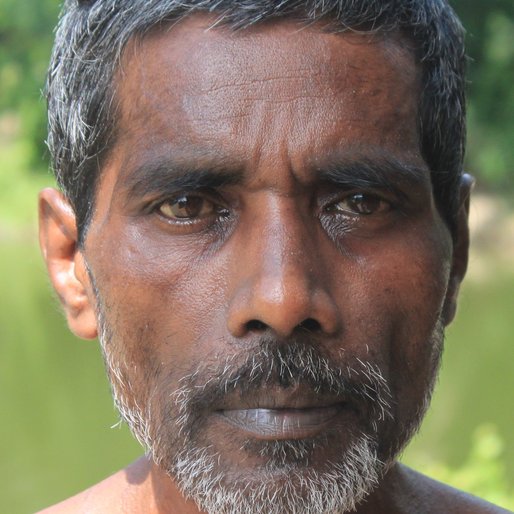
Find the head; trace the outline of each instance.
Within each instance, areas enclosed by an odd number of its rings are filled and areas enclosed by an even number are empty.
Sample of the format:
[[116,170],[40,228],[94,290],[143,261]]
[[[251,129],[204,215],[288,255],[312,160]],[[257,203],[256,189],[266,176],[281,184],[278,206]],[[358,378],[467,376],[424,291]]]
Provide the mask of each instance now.
[[347,512],[373,490],[418,426],[428,404],[440,358],[444,328],[454,316],[458,287],[466,268],[468,182],[462,174],[464,129],[462,33],[450,8],[443,2],[149,2],[97,2],[68,2],[60,25],[48,82],[51,151],[63,194],[46,190],[41,197],[41,242],[52,278],[66,311],[71,330],[83,338],[100,338],[116,402],[122,414],[155,461],[183,491],[209,512]]

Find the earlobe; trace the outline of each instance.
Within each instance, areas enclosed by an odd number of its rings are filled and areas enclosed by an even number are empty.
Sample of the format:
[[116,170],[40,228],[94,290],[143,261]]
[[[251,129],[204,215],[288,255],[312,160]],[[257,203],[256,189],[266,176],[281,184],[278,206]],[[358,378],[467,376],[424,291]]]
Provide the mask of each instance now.
[[68,202],[60,192],[50,187],[42,191],[39,196],[39,235],[40,245],[53,286],[58,295],[65,312],[69,326],[73,333],[79,337],[86,339],[93,339],[97,337],[97,325],[95,311],[94,300],[85,261],[77,243],[77,232],[75,216],[73,210]]
[[469,227],[468,223],[471,191],[474,185],[474,179],[471,175],[464,173],[461,179],[459,198],[459,208],[456,221],[456,229],[453,241],[453,250],[452,267],[445,302],[443,309],[443,320],[445,325],[449,325],[456,315],[457,301],[460,285],[465,275],[468,263],[469,243]]

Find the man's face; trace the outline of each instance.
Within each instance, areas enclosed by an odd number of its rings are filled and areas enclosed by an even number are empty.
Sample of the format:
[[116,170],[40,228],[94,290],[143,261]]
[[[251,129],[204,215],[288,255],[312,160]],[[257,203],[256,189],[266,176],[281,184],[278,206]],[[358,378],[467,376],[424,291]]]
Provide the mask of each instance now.
[[[421,155],[417,129],[419,74],[410,50],[402,49],[400,39],[324,33],[317,26],[302,29],[285,22],[234,33],[222,28],[206,30],[210,20],[194,17],[176,27],[159,30],[128,46],[116,78],[119,106],[117,140],[97,187],[96,209],[84,246],[102,326],[104,350],[118,402],[139,438],[149,445],[157,462],[206,508],[223,513],[219,490],[233,499],[271,497],[266,512],[287,496],[276,512],[283,512],[295,496],[315,509],[349,508],[367,492],[416,427],[431,390],[439,358],[452,254],[451,237],[434,204],[428,168]],[[340,498],[337,507],[321,496],[333,486]]]

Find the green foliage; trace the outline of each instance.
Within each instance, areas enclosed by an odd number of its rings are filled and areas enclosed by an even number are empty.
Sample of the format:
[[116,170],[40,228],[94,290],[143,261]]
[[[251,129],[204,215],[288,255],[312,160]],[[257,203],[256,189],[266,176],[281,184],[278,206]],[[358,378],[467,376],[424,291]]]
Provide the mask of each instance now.
[[473,439],[473,445],[467,460],[460,468],[451,468],[447,465],[440,462],[426,462],[418,464],[418,468],[428,475],[440,481],[469,492],[479,497],[486,498],[493,503],[509,509],[514,509],[514,490],[509,489],[505,466],[502,459],[503,455],[503,443],[494,425],[483,425],[476,430]]
[[56,0],[0,0],[0,84],[2,84],[0,99],[0,114],[15,111],[21,120],[20,136],[26,143],[28,162],[31,168],[46,169],[44,142],[46,135],[46,119],[45,108],[41,93],[44,86],[46,70],[53,39],[53,28],[57,20],[60,3]]
[[470,56],[469,69],[469,110],[467,167],[479,178],[479,185],[498,191],[514,190],[514,87],[514,4],[513,0],[450,0],[468,30],[467,41],[468,55]]
[[19,138],[13,142],[10,142],[8,151],[0,146],[0,214],[1,228],[4,232],[7,228],[15,230],[28,226],[36,227],[37,208],[36,195],[44,186],[54,186],[53,177],[48,170],[46,173],[34,173],[30,171],[31,145],[29,140]]

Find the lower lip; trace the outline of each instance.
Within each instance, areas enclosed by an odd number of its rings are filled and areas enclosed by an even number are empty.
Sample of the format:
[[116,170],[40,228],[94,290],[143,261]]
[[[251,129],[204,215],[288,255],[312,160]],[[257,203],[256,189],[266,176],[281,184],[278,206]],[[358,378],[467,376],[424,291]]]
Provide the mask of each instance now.
[[252,409],[222,410],[218,412],[226,422],[260,439],[269,440],[303,439],[315,437],[330,427],[335,421],[338,416],[345,408],[345,404],[336,404],[331,406],[300,409],[266,409],[262,408]]

